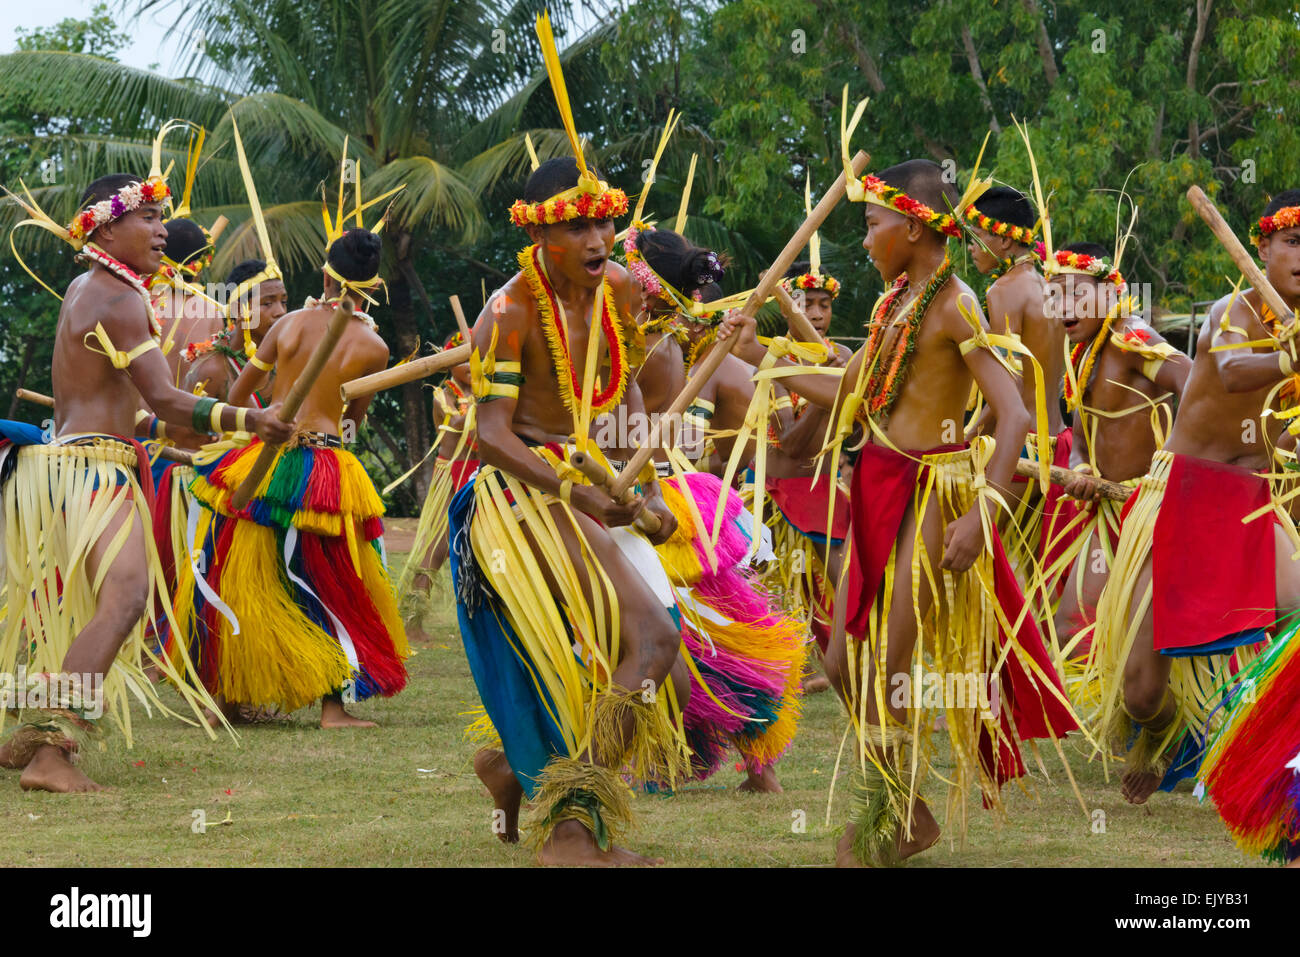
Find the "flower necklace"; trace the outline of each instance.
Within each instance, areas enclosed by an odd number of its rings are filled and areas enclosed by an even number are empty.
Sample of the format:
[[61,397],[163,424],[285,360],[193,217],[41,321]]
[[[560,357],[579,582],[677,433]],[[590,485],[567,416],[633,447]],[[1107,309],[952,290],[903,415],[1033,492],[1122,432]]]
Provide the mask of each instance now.
[[915,346],[921,323],[932,300],[953,272],[950,257],[945,253],[944,259],[904,318],[905,329],[896,337],[892,357],[887,363],[881,361],[886,330],[893,325],[892,315],[902,291],[909,285],[907,274],[900,275],[874,311],[868,325],[868,335],[864,350],[867,362],[872,371],[866,391],[868,413],[886,417],[896,400]]
[[[565,324],[557,320],[557,298],[542,269],[539,246],[532,245],[520,251],[516,259],[536,302],[550,351],[562,402],[573,415],[579,414],[581,382],[570,355]],[[599,379],[594,383],[591,407],[593,415],[601,414],[618,405],[623,395],[627,378],[627,356],[616,306],[608,280],[603,278],[601,288],[604,302],[600,321],[610,358],[609,384],[602,388]]]
[[1013,260],[1010,259],[1001,261],[999,269],[993,270],[990,274],[990,278],[994,283],[1003,276],[1010,272],[1010,270],[1023,263],[1031,261],[1037,258],[1035,252],[1030,252],[1020,256]]
[[94,243],[86,243],[79,252],[80,256],[98,264],[137,291],[141,296],[145,304],[153,337],[158,340],[162,339],[163,327],[156,314],[148,288],[143,277],[128,266],[110,256]]
[[686,369],[688,373],[693,369],[705,350],[711,346],[716,340],[716,328],[710,330],[702,335],[700,339],[691,347],[686,360]]
[[[1109,335],[1109,331],[1120,311],[1119,302],[1108,313],[1098,334],[1090,343],[1079,343],[1072,348],[1070,356],[1071,368],[1077,371],[1075,380],[1078,384],[1079,394],[1075,394],[1070,377],[1066,375],[1064,383],[1064,392],[1068,411],[1072,412],[1080,408],[1083,393],[1087,392],[1097,358]],[[1082,368],[1080,366],[1080,357],[1084,357]]]
[[[1261,303],[1261,320],[1273,337],[1281,342],[1282,348],[1288,348],[1283,339],[1283,333],[1286,323],[1279,319],[1267,303]],[[1281,390],[1280,396],[1284,402],[1292,402],[1300,393],[1300,375],[1293,374]]]

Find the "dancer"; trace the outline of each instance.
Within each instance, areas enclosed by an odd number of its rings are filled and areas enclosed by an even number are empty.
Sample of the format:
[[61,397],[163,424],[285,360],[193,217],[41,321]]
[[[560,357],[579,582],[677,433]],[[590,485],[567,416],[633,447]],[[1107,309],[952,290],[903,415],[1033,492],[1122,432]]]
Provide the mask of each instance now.
[[[0,653],[0,670],[15,674],[20,663],[41,682],[46,706],[27,705],[0,758],[7,767],[22,767],[21,787],[74,793],[101,789],[72,762],[102,713],[109,715],[131,745],[131,699],[142,694],[148,706],[171,715],[141,671],[145,659],[174,682],[196,717],[210,698],[192,688],[193,666],[182,648],[172,657],[158,657],[144,640],[146,619],[171,616],[157,554],[149,533],[152,484],[142,448],[131,434],[156,434],[161,420],[197,430],[250,428],[269,441],[282,441],[291,431],[273,411],[254,412],[196,398],[175,388],[160,349],[161,333],[143,278],[157,271],[166,242],[162,207],[170,192],[156,169],[148,179],[118,173],[95,180],[83,194],[80,210],[68,228],[60,226],[39,210],[28,192],[22,202],[34,223],[66,240],[92,268],[69,284],[57,325],[52,373],[55,402],[55,432],[50,444],[21,447],[3,491],[9,614]],[[141,396],[158,417],[137,414]],[[163,594],[158,611],[151,609],[150,594]]]

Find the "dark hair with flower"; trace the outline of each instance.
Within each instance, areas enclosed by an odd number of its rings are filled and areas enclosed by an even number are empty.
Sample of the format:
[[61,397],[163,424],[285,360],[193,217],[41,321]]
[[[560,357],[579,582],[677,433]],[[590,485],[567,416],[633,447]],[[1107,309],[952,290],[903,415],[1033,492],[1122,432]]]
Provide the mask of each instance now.
[[[83,195],[82,204],[91,203],[75,215],[67,230],[73,239],[82,240],[96,229],[120,218],[144,205],[152,203],[162,203],[170,197],[170,190],[162,177],[150,177],[142,180],[125,174],[114,174],[109,177],[102,177],[91,184]],[[103,196],[109,181],[125,180],[123,184],[113,188],[109,195]],[[91,202],[97,196],[104,197]]]

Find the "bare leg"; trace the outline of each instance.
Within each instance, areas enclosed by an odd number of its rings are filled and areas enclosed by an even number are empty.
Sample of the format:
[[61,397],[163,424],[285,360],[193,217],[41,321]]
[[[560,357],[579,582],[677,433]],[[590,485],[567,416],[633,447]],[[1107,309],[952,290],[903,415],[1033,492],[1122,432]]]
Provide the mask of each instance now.
[[775,773],[775,764],[768,764],[757,770],[747,763],[746,768],[747,780],[735,788],[738,792],[753,793],[783,793],[783,789]]
[[[894,674],[909,674],[915,643],[918,637],[917,622],[912,605],[911,566],[916,527],[915,512],[910,508],[901,525],[897,542],[894,583],[887,614],[888,646],[886,653],[884,680],[886,712],[896,722],[907,725],[907,708],[893,705],[889,692]],[[909,810],[911,828],[900,827],[895,841],[899,860],[915,855],[939,841],[940,828],[924,801],[917,797]],[[827,675],[848,708],[855,707],[849,695],[847,643],[850,639],[837,627],[826,659]],[[858,653],[871,653],[867,676],[858,693],[867,695],[866,722],[880,726],[882,720],[874,689],[879,663],[876,649],[869,649],[864,642]],[[932,567],[936,568],[942,555],[941,521],[937,507],[932,507],[925,517],[923,539]],[[836,848],[837,866],[860,866],[853,852],[854,826],[850,822]],[[934,601],[927,582],[921,581],[918,598],[923,618]],[[885,754],[880,758],[889,760],[893,755]]]
[[[74,641],[63,661],[64,673],[106,676],[127,637],[145,613],[150,596],[147,556],[141,525],[132,509],[122,508],[87,554],[86,571],[88,581],[94,581],[114,539],[124,523],[130,523],[130,530],[122,548],[105,574],[94,615]],[[23,771],[19,785],[25,790],[45,790],[63,793],[83,793],[103,789],[72,764],[66,751],[47,744],[39,749]]]
[[492,798],[494,811],[502,811],[501,829],[497,829],[497,819],[494,813],[494,829],[502,842],[513,844],[519,842],[518,820],[523,791],[503,752],[495,749],[483,749],[476,753],[474,760],[475,773],[487,788]]
[[[1169,693],[1169,679],[1172,668],[1172,660],[1154,650],[1153,609],[1149,605],[1139,625],[1135,641],[1125,664],[1123,680],[1124,706],[1134,721],[1154,735],[1165,731],[1176,716],[1176,705]],[[1121,793],[1132,804],[1143,804],[1159,786],[1160,776],[1153,772],[1132,768],[1121,777]],[[1134,596],[1143,595],[1152,578],[1152,558],[1148,556],[1133,591]]]
[[[611,677],[613,685],[629,690],[646,687],[660,689],[679,660],[680,633],[656,595],[607,532],[585,514],[574,512],[594,559],[606,573],[618,602],[620,621],[623,625],[619,635],[620,658]],[[590,831],[574,820],[560,823],[538,855],[542,864],[607,866],[663,863],[613,846],[607,851],[600,851]],[[594,585],[587,574],[580,545],[562,508],[553,506],[553,514],[586,598],[593,607],[597,601],[605,605],[607,621],[611,611],[603,585]],[[592,753],[584,757],[592,763],[617,770],[630,743],[635,719],[628,714],[620,727],[620,739],[612,744],[610,754]],[[678,704],[684,708],[691,692],[684,671],[673,677]],[[561,593],[546,562],[540,562],[552,594],[559,598]]]

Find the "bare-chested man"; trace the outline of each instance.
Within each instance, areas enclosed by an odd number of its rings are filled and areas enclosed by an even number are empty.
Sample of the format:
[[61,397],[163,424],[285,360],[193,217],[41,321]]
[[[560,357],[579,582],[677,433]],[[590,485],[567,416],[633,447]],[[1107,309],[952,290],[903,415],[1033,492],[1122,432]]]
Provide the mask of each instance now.
[[202,649],[203,680],[223,708],[241,704],[291,711],[322,699],[322,728],[374,727],[346,712],[343,704],[376,695],[393,696],[406,685],[404,661],[409,652],[383,556],[383,503],[360,462],[343,444],[360,426],[372,397],[356,398],[345,406],[339,394],[343,382],[384,369],[390,350],[364,310],[366,291],[378,285],[381,239],[374,232],[356,227],[330,242],[324,268],[324,298],[275,321],[229,391],[232,402],[251,406],[256,391],[271,384],[273,402],[282,401],[306,366],[341,297],[349,297],[356,311],[299,410],[294,443],[281,451],[250,503],[237,511],[230,500],[261,451],[260,442],[226,453],[218,462],[197,466],[193,494],[206,508],[195,539],[202,557],[181,580],[176,615],[185,634]]
[[[996,518],[983,487],[1010,495],[1012,474],[1030,422],[1013,377],[990,348],[980,307],[968,287],[953,275],[946,239],[960,232],[952,218],[934,211],[957,202],[937,163],[914,159],[861,180],[868,230],[862,244],[891,289],[873,310],[864,347],[851,361],[835,395],[818,376],[797,376],[787,380],[799,394],[833,409],[845,437],[854,421],[869,431],[853,471],[850,588],[846,588],[849,639],[834,635],[826,659],[827,674],[852,715],[858,735],[860,776],[854,795],[855,809],[835,855],[841,865],[893,863],[936,843],[940,826],[918,793],[921,779],[910,772],[911,760],[930,765],[932,717],[913,709],[935,707],[912,685],[933,666],[946,686],[964,674],[973,693],[941,696],[956,766],[945,775],[958,790],[957,807],[974,786],[996,807],[1000,782],[1023,772],[1016,738],[1062,735],[1074,726],[1034,623],[1022,617],[1023,600],[992,524]],[[973,380],[997,415],[995,450],[984,439],[969,447],[957,444]],[[973,701],[999,680],[1002,706],[1012,709],[1016,733],[1006,735],[990,706]],[[739,356],[759,362],[763,353],[753,338],[753,324],[731,316],[720,335],[740,327]],[[995,602],[1009,621],[1021,623],[1016,635],[1004,634],[992,612]],[[1009,643],[1008,660],[996,677],[992,673],[999,651]],[[986,593],[981,582],[997,581],[996,594]],[[921,658],[923,632],[932,656]],[[913,562],[919,563],[921,580],[913,582]],[[931,580],[948,599],[932,595]]]
[[[1063,466],[1068,462],[1070,434],[1064,422],[1059,403],[1063,374],[1066,336],[1059,319],[1046,313],[1047,293],[1033,248],[1036,214],[1027,197],[1008,186],[993,186],[978,195],[965,211],[968,232],[972,235],[968,248],[976,269],[995,278],[986,293],[986,305],[991,331],[1009,336],[1029,350],[1042,372],[1044,393],[1040,398],[1035,375],[1026,357],[1011,354],[1012,362],[1021,366],[1020,391],[1025,408],[1034,418],[1025,450],[1032,460],[1039,455],[1037,408],[1044,406],[1049,447],[1041,452],[1055,465]],[[1041,558],[1040,536],[1043,511],[1035,483],[1019,476],[1013,480],[1017,497],[1010,503],[1016,520],[1004,523],[1014,564],[1020,566],[1022,576],[1032,576],[1034,559]],[[987,406],[976,428],[983,434],[991,434],[996,415]]]
[[[775,408],[766,459],[766,491],[774,507],[774,542],[789,607],[808,621],[823,654],[829,645],[834,581],[838,581],[849,519],[847,494],[839,487],[844,478],[832,481],[823,473],[817,478],[817,459],[827,435],[830,412],[787,390],[778,380],[775,386]],[[852,354],[848,348],[829,339],[834,300],[841,290],[837,279],[813,267],[810,261],[800,261],[787,270],[783,286],[830,349],[827,365],[845,367]],[[829,682],[821,674],[809,674],[803,683],[806,693],[829,689]],[[828,507],[830,495],[835,497],[834,512]]]
[[[177,390],[159,346],[161,332],[142,278],[157,271],[167,239],[162,219],[167,190],[162,180],[118,174],[97,179],[83,194],[82,209],[64,238],[83,243],[81,253],[93,266],[70,284],[58,319],[52,371],[55,400],[55,434],[50,444],[21,449],[13,478],[4,486],[5,516],[10,527],[8,648],[32,649],[24,664],[28,671],[82,677],[82,684],[102,687],[101,705],[129,730],[129,699],[149,685],[138,672],[151,593],[162,583],[139,469],[148,465],[131,435],[158,431],[155,418],[136,416],[145,403],[160,420],[202,432],[246,427],[269,441],[283,441],[292,430],[273,411],[250,412]],[[28,711],[0,758],[5,766],[23,768],[21,787],[66,792],[100,790],[72,761],[78,731],[87,728],[89,703],[75,695],[50,697],[50,708]],[[197,711],[208,697],[186,688],[189,660],[161,661],[149,655]]]
[[[474,346],[487,363],[476,387],[477,440],[482,466],[475,480],[453,499],[450,517],[451,560],[465,649],[485,710],[502,742],[502,750],[481,750],[474,765],[504,817],[501,839],[518,840],[517,815],[526,792],[537,816],[531,833],[542,863],[608,865],[654,863],[613,843],[628,820],[630,794],[619,773],[626,763],[643,778],[680,774],[668,707],[670,697],[684,708],[689,692],[685,669],[664,687],[677,660],[681,634],[672,614],[673,595],[651,544],[667,540],[676,526],[652,475],[642,476],[641,494],[620,504],[567,465],[578,441],[584,394],[590,397],[591,420],[626,403],[628,422],[645,414],[639,387],[629,377],[626,350],[639,293],[626,270],[611,261],[616,216],[626,212],[627,197],[569,158],[546,161],[530,176],[511,216],[533,243],[518,254],[521,270],[490,300],[475,325]],[[650,540],[628,528],[643,510],[653,511],[662,524]],[[587,382],[586,357],[591,336],[598,337],[598,376]],[[603,460],[593,442],[585,453]]]
[[[1274,501],[1266,473],[1273,467],[1273,447],[1294,442],[1269,410],[1294,401],[1294,318],[1274,316],[1254,289],[1217,301],[1203,327],[1172,431],[1127,508],[1111,575],[1100,597],[1093,650],[1102,680],[1102,742],[1118,753],[1132,740],[1121,790],[1129,802],[1144,803],[1154,791],[1196,773],[1206,720],[1218,702],[1206,700],[1206,692],[1227,676],[1228,657],[1236,647],[1259,642],[1278,616],[1300,608],[1300,566],[1292,559],[1298,544],[1292,521]],[[1258,251],[1269,281],[1293,312],[1300,303],[1300,225],[1288,225],[1259,236]],[[1265,209],[1263,221],[1284,208],[1300,205],[1300,190],[1278,194]],[[1242,343],[1272,339],[1270,345],[1247,347]],[[1246,523],[1243,519],[1261,509],[1263,514]]]
[[[1095,482],[1084,473],[1135,487],[1167,433],[1192,364],[1190,359],[1167,344],[1130,306],[1122,278],[1116,274],[1107,251],[1098,244],[1074,243],[1059,249],[1048,267],[1051,308],[1069,335],[1071,372],[1065,400],[1074,416],[1069,466],[1076,475],[1063,489],[1069,497],[1085,501],[1082,511],[1069,501],[1050,496],[1044,512],[1044,570],[1050,579],[1064,579],[1064,589],[1056,616],[1056,637],[1063,645],[1095,620],[1097,600],[1109,574],[1119,536],[1121,502],[1101,498]],[[1070,650],[1076,655],[1086,652],[1086,639]]]

